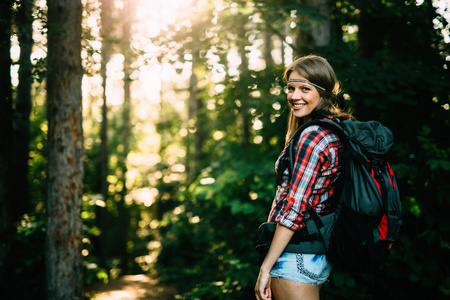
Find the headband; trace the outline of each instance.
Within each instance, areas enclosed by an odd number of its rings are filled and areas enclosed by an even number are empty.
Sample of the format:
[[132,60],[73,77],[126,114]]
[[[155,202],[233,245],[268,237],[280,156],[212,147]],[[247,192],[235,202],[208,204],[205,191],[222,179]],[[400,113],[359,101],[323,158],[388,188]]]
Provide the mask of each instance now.
[[304,83],[309,84],[323,91],[326,91],[326,89],[318,85],[308,81],[299,79],[291,79],[287,81],[290,82],[300,82]]

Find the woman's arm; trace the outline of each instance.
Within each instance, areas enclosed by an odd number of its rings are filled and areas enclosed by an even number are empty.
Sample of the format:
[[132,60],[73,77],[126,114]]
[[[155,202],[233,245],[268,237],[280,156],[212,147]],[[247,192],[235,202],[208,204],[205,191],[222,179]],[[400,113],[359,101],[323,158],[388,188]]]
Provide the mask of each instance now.
[[314,125],[307,128],[303,131],[294,149],[294,160],[293,169],[288,171],[292,172],[289,184],[286,188],[284,194],[276,196],[284,199],[281,203],[282,206],[276,210],[272,210],[269,219],[295,231],[300,230],[304,225],[305,212],[312,206],[317,206],[320,199],[314,195],[318,187],[317,184],[320,179],[322,169],[326,168],[325,164],[329,164],[325,155],[325,151],[330,144],[327,138],[327,132]]
[[287,228],[277,223],[277,228],[276,228],[272,242],[268,252],[261,266],[260,271],[257,282],[255,288],[256,298],[259,300],[273,299],[272,298],[270,287],[270,271],[273,266],[284,250],[293,236],[294,231]]

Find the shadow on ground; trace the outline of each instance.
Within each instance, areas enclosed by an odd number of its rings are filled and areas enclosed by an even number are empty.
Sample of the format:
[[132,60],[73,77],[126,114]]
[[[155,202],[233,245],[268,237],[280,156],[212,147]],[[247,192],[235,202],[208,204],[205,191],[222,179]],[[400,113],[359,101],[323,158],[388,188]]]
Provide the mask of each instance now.
[[174,299],[176,292],[174,288],[160,285],[159,281],[156,279],[142,274],[140,275],[126,275],[113,280],[107,284],[96,284],[87,288],[86,291],[87,299],[100,300],[139,300],[143,299],[150,300],[169,300]]

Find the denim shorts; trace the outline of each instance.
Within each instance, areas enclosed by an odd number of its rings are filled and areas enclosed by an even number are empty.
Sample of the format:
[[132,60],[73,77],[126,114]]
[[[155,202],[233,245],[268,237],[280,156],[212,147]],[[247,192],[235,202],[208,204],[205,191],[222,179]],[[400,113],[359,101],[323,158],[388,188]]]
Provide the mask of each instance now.
[[294,281],[299,283],[316,284],[320,285],[327,281],[332,269],[331,265],[327,260],[325,254],[307,254],[283,252],[269,273],[271,277],[276,277]]

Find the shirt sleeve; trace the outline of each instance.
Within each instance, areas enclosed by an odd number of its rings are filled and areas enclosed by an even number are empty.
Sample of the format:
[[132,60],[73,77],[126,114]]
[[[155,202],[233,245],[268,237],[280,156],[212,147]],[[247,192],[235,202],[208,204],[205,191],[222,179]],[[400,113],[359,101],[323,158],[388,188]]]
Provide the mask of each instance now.
[[319,130],[319,126],[312,126],[304,131],[300,137],[295,148],[295,160],[291,179],[289,192],[286,196],[286,200],[284,209],[280,211],[280,215],[277,218],[280,224],[292,230],[300,230],[303,226],[302,222],[305,217],[305,213],[313,204],[312,202],[314,190],[314,186],[322,170],[327,168],[329,163],[327,156],[327,149],[329,145],[328,140],[325,138],[326,134],[325,130]]

